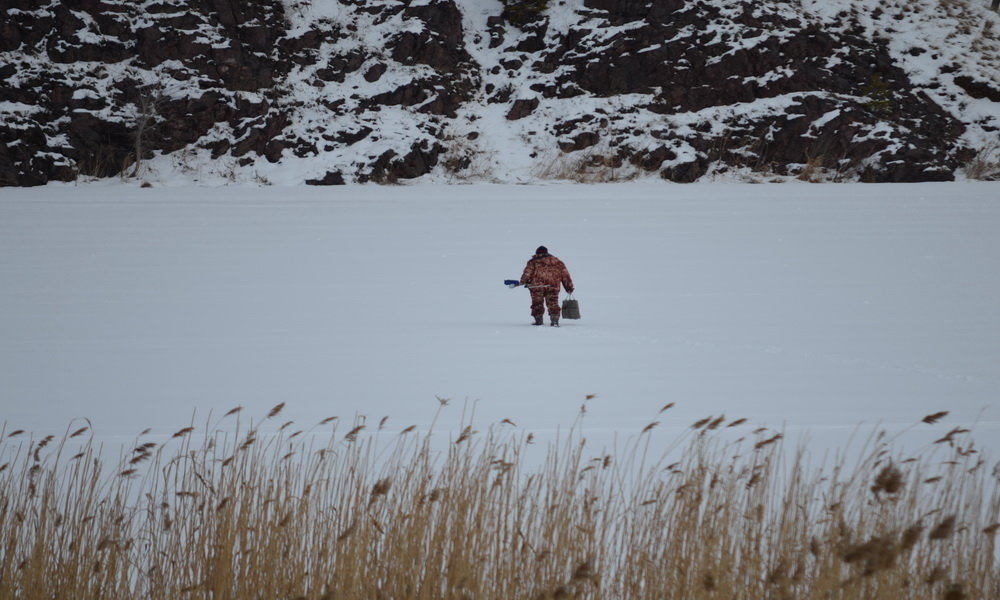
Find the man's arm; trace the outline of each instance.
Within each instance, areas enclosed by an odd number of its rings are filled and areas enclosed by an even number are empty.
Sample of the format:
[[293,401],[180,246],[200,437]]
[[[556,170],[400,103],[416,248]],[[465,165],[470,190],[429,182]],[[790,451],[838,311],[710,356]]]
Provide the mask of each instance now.
[[573,294],[575,288],[572,279],[568,270],[564,263],[562,266],[562,282],[563,286],[567,293]]
[[533,262],[529,261],[526,266],[522,273],[520,280],[520,284],[526,286],[530,284],[532,276],[534,275]]

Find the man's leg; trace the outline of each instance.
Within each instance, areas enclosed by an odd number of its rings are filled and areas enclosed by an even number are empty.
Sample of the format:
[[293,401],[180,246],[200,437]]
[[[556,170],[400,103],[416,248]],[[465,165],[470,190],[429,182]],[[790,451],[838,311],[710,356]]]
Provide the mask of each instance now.
[[554,326],[558,326],[560,315],[561,317],[561,308],[559,302],[559,291],[558,288],[554,290],[550,290],[546,297],[546,301],[551,324]]
[[534,319],[534,325],[541,325],[543,316],[545,311],[544,302],[544,288],[530,288],[531,304],[531,314]]

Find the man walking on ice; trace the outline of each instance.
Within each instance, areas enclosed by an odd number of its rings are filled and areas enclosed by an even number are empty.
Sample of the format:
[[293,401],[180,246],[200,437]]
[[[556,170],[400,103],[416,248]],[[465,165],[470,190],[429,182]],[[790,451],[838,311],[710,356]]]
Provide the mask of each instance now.
[[534,255],[528,262],[518,282],[529,289],[531,297],[531,313],[534,318],[534,325],[542,325],[546,306],[547,307],[551,326],[558,327],[561,310],[559,302],[560,285],[571,295],[575,289],[571,277],[565,264],[558,258],[549,254],[546,246],[539,246],[536,250]]

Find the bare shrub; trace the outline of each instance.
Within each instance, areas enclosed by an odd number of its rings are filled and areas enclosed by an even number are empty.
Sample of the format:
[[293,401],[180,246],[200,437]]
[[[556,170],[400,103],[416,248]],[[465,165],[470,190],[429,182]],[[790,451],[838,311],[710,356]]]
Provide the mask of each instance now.
[[581,183],[605,183],[629,181],[636,179],[641,175],[640,171],[632,165],[626,163],[617,156],[601,148],[589,148],[585,150],[570,153],[558,152],[551,159],[545,162],[535,171],[534,175],[541,179],[547,180],[570,181]]
[[495,168],[496,162],[494,153],[485,151],[478,142],[479,138],[467,136],[449,136],[444,139],[446,150],[441,164],[445,172],[452,180],[460,182],[487,181],[495,179]]
[[1000,142],[993,142],[980,149],[976,154],[965,166],[965,174],[968,179],[978,180],[995,181],[1000,180]]

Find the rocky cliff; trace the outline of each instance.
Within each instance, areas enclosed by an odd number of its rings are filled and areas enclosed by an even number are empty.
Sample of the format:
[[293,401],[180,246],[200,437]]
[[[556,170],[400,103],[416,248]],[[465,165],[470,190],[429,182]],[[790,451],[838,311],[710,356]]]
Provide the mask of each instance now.
[[722,174],[874,181],[951,180],[976,164],[985,177],[1000,145],[1000,21],[986,4],[969,0],[754,0],[506,0],[2,0],[0,34],[0,185],[32,185],[90,177],[126,176],[145,181],[173,179],[275,183],[392,182],[409,179],[513,181],[565,178],[597,182],[654,175],[682,183]]

